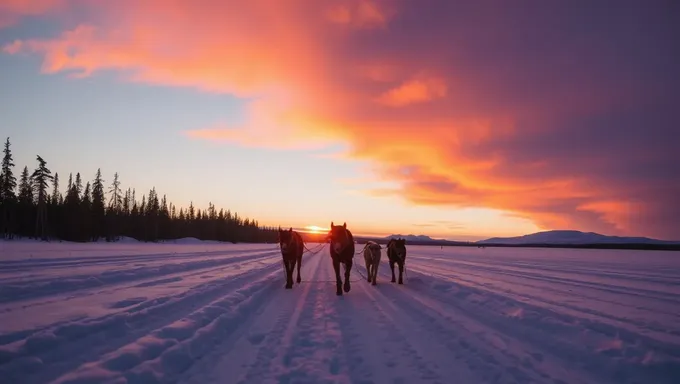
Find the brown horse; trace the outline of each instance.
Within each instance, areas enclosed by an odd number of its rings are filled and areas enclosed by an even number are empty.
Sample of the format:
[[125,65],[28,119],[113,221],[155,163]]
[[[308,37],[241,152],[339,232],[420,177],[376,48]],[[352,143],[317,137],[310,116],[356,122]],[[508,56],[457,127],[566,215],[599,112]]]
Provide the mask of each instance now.
[[397,239],[390,239],[387,245],[387,254],[392,274],[391,283],[396,281],[395,277],[394,266],[395,262],[398,264],[399,272],[398,284],[403,284],[403,274],[406,256],[406,239],[399,238]]
[[[345,293],[349,292],[351,288],[350,281],[350,273],[353,263],[353,259],[355,252],[355,246],[352,233],[347,228],[346,222],[341,226],[336,226],[331,222],[330,230],[327,238],[330,242],[330,254],[336,278],[336,295],[343,295],[343,289]],[[343,285],[340,273],[340,266],[341,262],[344,266],[344,274],[345,280]]]
[[368,241],[365,246],[363,252],[367,273],[367,280],[373,284],[371,285],[377,285],[377,276],[378,268],[380,263],[381,255],[381,247],[379,244],[372,241]]
[[297,283],[301,282],[300,270],[301,266],[302,256],[304,249],[304,243],[300,234],[291,228],[288,230],[282,230],[279,226],[278,237],[279,243],[286,275],[286,289],[292,289],[293,285],[293,272],[297,263]]

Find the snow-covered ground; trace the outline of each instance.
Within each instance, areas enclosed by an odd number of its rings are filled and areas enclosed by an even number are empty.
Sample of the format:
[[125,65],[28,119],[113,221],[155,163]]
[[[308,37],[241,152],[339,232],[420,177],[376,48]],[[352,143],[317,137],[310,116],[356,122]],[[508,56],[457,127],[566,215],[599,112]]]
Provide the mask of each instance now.
[[185,241],[172,244],[97,244],[0,242],[0,375],[2,383],[166,383],[680,383],[680,253],[599,250],[439,247],[408,246],[407,277],[404,285],[389,283],[389,266],[384,255],[376,287],[364,281],[363,257],[356,255],[351,293],[336,297],[328,250],[303,256],[302,283],[286,291],[279,252],[275,244],[239,245]]

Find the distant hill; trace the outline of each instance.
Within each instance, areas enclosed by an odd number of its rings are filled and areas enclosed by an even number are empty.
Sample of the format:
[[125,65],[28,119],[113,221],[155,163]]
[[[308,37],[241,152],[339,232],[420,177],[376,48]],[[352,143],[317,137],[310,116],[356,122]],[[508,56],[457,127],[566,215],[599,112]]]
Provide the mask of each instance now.
[[592,232],[584,232],[572,230],[555,230],[549,231],[539,232],[522,236],[512,237],[496,237],[476,242],[476,244],[489,244],[516,245],[539,244],[581,245],[586,244],[639,244],[662,245],[669,245],[680,244],[680,242],[658,240],[644,237],[630,237],[608,236]]
[[[384,245],[392,238],[405,238],[408,245],[439,246],[492,247],[531,247],[554,248],[577,248],[657,250],[680,250],[680,241],[673,242],[642,237],[630,237],[608,236],[591,232],[583,232],[572,230],[554,230],[534,233],[528,235],[513,237],[495,237],[475,242],[465,241],[455,241],[440,239],[434,239],[425,235],[405,235],[395,234],[384,237],[375,237],[355,235],[354,238],[358,244],[364,244],[368,241],[373,241]],[[306,242],[324,241],[325,234],[302,234]]]
[[408,235],[394,234],[392,235],[387,236],[383,239],[389,240],[388,241],[393,238],[403,238],[407,240],[407,242],[410,241],[428,242],[437,241],[446,241],[444,240],[436,240],[431,238],[431,237],[424,235],[414,235],[410,234]]
[[392,238],[405,238],[408,245],[422,245],[445,246],[470,245],[474,243],[453,241],[441,239],[432,239],[431,237],[424,235],[415,235],[411,234],[407,235],[394,234],[389,236],[381,237],[353,236],[358,243],[362,244],[369,240],[381,244],[385,244]]

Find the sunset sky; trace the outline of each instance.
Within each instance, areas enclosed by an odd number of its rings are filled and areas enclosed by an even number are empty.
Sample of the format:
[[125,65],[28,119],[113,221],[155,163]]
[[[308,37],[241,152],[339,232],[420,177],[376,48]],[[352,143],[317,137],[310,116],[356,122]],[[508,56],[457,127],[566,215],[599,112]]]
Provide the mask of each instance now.
[[25,165],[35,169],[35,155],[40,154],[65,185],[69,172],[79,172],[91,180],[100,166],[108,184],[118,171],[124,187],[136,188],[140,196],[154,186],[178,205],[207,207],[208,201],[259,220],[261,224],[299,227],[344,222],[357,234],[413,233],[460,240],[519,235],[550,229],[575,229],[613,235],[637,235],[680,241],[680,1],[560,1],[346,0],[0,0],[0,135],[12,139],[17,175]]

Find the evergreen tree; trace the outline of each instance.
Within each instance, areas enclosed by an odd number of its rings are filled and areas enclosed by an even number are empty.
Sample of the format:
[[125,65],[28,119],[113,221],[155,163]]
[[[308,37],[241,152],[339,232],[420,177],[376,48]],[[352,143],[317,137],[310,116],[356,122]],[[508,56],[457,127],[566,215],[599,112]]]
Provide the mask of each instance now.
[[62,198],[59,189],[59,179],[58,172],[55,172],[55,174],[53,180],[53,190],[51,199],[53,204],[59,204]]
[[13,173],[14,164],[11,149],[10,150],[11,144],[8,137],[5,143],[3,152],[4,154],[2,162],[2,168],[0,172],[1,179],[0,186],[0,202],[13,201],[16,197],[15,192],[14,192],[17,186],[17,180]]
[[37,200],[36,236],[44,240],[47,240],[47,211],[48,185],[49,181],[54,180],[50,170],[46,166],[46,162],[38,154],[37,159],[39,164],[31,176],[33,183],[34,192],[35,192]]
[[114,178],[110,188],[109,187],[109,192],[111,195],[109,202],[109,208],[117,212],[121,212],[123,205],[123,198],[121,194],[119,176],[117,172],[114,174]]
[[3,151],[4,155],[2,161],[0,172],[0,234],[5,238],[12,238],[14,230],[12,225],[15,215],[13,214],[16,208],[16,198],[15,191],[17,184],[17,180],[13,173],[14,166],[9,136],[6,140]]
[[103,180],[102,178],[101,169],[98,169],[92,185],[92,206],[91,210],[92,218],[92,234],[95,240],[105,236],[104,228],[106,216],[105,215],[105,200]]
[[74,187],[75,187],[76,197],[77,195],[78,199],[81,199],[81,195],[83,192],[83,188],[82,181],[79,171],[76,175]]
[[53,189],[48,210],[48,214],[49,220],[53,223],[50,227],[52,235],[59,238],[62,237],[63,232],[63,228],[53,225],[56,223],[62,222],[63,197],[59,190],[59,176],[57,172],[55,172],[53,183]]
[[108,229],[107,234],[107,241],[117,240],[119,238],[120,224],[120,218],[124,213],[124,207],[126,203],[121,194],[119,176],[117,172],[116,172],[112,183],[109,189],[110,196],[108,210],[106,214],[106,218]]
[[[96,235],[92,227],[92,201],[91,186],[89,180],[86,184],[81,201],[80,206],[80,232],[79,236],[82,240],[80,241],[97,240]],[[78,180],[78,176],[77,174],[76,180]]]
[[25,166],[20,177],[19,192],[19,202],[25,204],[33,204],[33,181],[30,177],[27,165]]
[[18,202],[16,211],[18,220],[18,228],[17,233],[22,236],[32,236],[34,232],[33,229],[34,204],[33,181],[30,177],[27,165],[25,166],[20,177]]
[[64,200],[63,211],[65,225],[63,228],[63,238],[66,240],[74,241],[82,239],[82,235],[80,229],[81,210],[80,209],[80,198],[76,184],[72,182],[72,173],[69,177],[68,189]]

